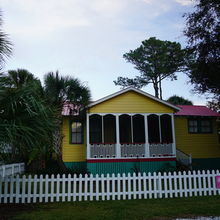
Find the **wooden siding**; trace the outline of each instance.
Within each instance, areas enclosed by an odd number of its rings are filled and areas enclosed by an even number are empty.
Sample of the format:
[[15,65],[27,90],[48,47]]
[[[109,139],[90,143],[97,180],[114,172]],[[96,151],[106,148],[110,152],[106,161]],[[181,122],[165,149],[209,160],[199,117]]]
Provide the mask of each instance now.
[[129,91],[113,98],[96,105],[90,108],[88,112],[91,113],[173,113],[174,111],[172,108],[165,105],[149,98],[137,93],[133,91]]
[[176,145],[177,149],[179,149],[184,152],[192,155],[192,158],[216,158],[220,157],[220,145],[218,141],[217,127],[216,118],[212,120],[213,132],[214,133],[208,134],[192,134],[188,133],[188,122],[186,117],[175,117],[175,121],[176,141]]
[[63,131],[62,150],[62,158],[64,162],[78,162],[85,161],[86,159],[86,143],[85,136],[86,138],[85,129],[85,124],[84,127],[84,143],[82,144],[70,144],[70,130],[69,125],[70,121],[68,117],[64,117],[63,120]]

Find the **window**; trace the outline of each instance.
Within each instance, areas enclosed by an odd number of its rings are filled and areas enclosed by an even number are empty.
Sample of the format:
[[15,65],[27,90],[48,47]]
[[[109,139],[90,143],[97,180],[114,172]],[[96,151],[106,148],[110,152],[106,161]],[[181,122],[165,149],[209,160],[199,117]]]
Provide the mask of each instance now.
[[71,144],[82,144],[83,142],[83,135],[82,122],[77,121],[73,121],[71,124],[71,141],[70,139]]
[[212,133],[212,126],[211,119],[208,119],[198,118],[196,119],[189,119],[188,122],[188,132],[191,133]]

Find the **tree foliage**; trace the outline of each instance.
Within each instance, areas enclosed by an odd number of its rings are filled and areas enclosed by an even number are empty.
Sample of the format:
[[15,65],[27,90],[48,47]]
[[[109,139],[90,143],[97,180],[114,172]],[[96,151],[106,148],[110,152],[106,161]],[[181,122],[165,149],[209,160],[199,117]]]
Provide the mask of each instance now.
[[195,7],[195,11],[191,13],[185,14],[186,21],[186,25],[184,33],[188,40],[188,45],[187,49],[189,54],[193,55],[194,59],[189,63],[188,68],[188,75],[191,81],[195,86],[195,91],[202,93],[211,93],[215,95],[219,102],[220,86],[220,4],[219,0],[196,0],[197,3]]
[[174,105],[193,105],[192,101],[189,100],[179,96],[175,95],[172,96],[167,99],[167,101]]
[[[51,138],[52,133],[56,126],[54,113],[47,103],[43,96],[40,81],[33,76],[32,74],[25,70],[18,70],[16,71],[10,71],[5,74],[0,74],[0,142],[1,146],[10,146],[12,150],[12,156],[11,160],[15,161],[20,159],[27,162],[42,156],[46,156],[50,150],[52,145]],[[4,152],[3,148],[0,152]]]
[[11,56],[12,52],[12,44],[9,39],[8,35],[4,32],[2,28],[3,24],[2,16],[2,12],[0,10],[0,70],[2,69],[7,58]]
[[162,88],[161,84],[162,80],[168,78],[172,80],[176,80],[176,72],[180,71],[184,64],[184,50],[181,49],[181,45],[178,42],[162,41],[153,37],[150,38],[142,42],[141,46],[134,50],[131,50],[123,55],[127,62],[132,63],[136,69],[140,72],[140,76],[137,76],[133,79],[125,77],[118,77],[116,81],[114,81],[115,85],[119,85],[123,87],[133,86],[137,88],[141,88],[152,82],[155,92],[155,96],[162,99]]
[[62,136],[61,129],[62,131],[62,110],[63,106],[66,102],[75,104],[80,105],[82,109],[89,103],[90,99],[90,90],[84,85],[79,80],[79,79],[67,76],[65,77],[60,76],[58,70],[56,73],[50,72],[44,76],[44,89],[45,95],[48,101],[49,105],[55,107],[57,110],[56,118],[57,124],[57,129],[54,130],[53,135],[53,149],[56,154],[56,157],[61,170],[65,172],[66,169],[63,163],[61,150]]

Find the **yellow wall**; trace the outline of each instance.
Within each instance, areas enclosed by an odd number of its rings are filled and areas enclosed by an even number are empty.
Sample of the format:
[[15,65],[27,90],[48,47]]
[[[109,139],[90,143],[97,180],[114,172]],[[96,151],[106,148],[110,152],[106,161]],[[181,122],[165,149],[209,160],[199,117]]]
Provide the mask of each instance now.
[[85,124],[84,127],[84,143],[82,144],[70,144],[70,137],[69,139],[70,132],[69,123],[69,119],[68,117],[64,117],[63,120],[63,127],[62,132],[63,130],[62,150],[62,158],[64,162],[78,162],[85,161],[86,159],[86,148]]
[[192,155],[192,158],[215,158],[220,157],[220,143],[219,145],[218,140],[217,127],[216,118],[212,120],[213,129],[213,133],[209,134],[189,134],[188,131],[188,125],[187,118],[185,117],[175,117],[175,121],[176,141],[176,145],[177,149],[179,149],[184,152]]
[[170,107],[166,106],[160,103],[145,96],[132,91],[129,91],[106,101],[96,105],[90,108],[88,112],[91,113],[172,113],[175,111]]

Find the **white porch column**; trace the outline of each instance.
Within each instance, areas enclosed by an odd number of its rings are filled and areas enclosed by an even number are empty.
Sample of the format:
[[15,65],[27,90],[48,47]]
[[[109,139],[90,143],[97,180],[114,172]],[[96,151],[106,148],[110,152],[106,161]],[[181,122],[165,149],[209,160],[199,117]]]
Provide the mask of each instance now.
[[148,122],[147,115],[144,115],[144,119],[145,131],[145,157],[148,157],[146,158],[150,157],[149,149],[148,134]]
[[86,119],[87,117],[86,122],[86,143],[87,155],[87,159],[91,158],[90,157],[90,148],[89,139],[90,141],[89,132],[89,114],[87,114]]
[[120,138],[119,134],[120,136],[119,131],[119,116],[117,113],[116,118],[116,158],[120,158],[121,156],[120,139]]
[[171,117],[172,125],[172,134],[173,138],[172,151],[175,156],[176,156],[176,145],[175,134],[174,119],[174,115],[173,113]]

